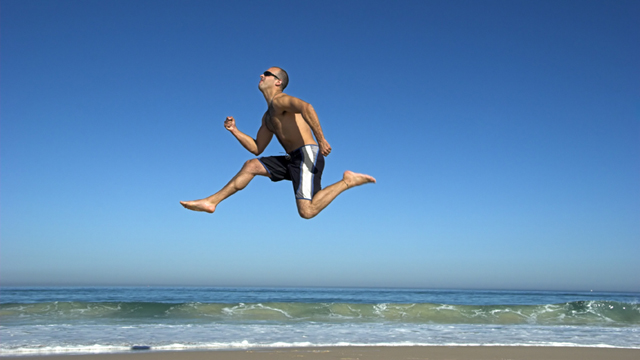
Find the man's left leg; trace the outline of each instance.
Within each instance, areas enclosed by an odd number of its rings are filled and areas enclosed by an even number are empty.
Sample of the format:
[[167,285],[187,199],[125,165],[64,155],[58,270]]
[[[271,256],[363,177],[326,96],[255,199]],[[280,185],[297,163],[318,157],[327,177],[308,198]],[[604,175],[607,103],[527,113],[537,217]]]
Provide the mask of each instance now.
[[262,163],[257,159],[246,161],[242,168],[231,180],[228,184],[215,194],[203,199],[191,201],[181,201],[180,203],[189,210],[213,213],[220,202],[239,191],[245,188],[254,177],[258,175],[269,177],[269,174]]
[[312,200],[302,199],[297,199],[296,201],[299,213],[302,218],[309,219],[313,218],[325,208],[342,192],[350,188],[368,183],[374,183],[377,181],[372,176],[364,174],[355,173],[351,171],[345,171],[343,175],[343,179],[319,191],[313,196]]

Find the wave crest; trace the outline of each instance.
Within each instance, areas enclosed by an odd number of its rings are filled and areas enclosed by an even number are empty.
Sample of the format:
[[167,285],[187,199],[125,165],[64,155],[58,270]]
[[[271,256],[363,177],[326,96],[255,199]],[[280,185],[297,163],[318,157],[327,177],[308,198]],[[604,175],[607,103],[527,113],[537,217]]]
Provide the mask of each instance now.
[[76,322],[88,323],[97,322],[186,324],[190,323],[265,322],[285,323],[292,322],[321,322],[325,323],[356,322],[387,322],[441,324],[502,324],[626,326],[640,326],[640,308],[638,304],[610,301],[577,301],[560,304],[530,305],[458,305],[425,303],[405,304],[384,303],[376,304],[342,303],[301,303],[297,302],[263,303],[183,303],[179,304],[143,302],[58,302],[27,304],[0,304],[0,320],[4,326],[19,325],[43,325]]

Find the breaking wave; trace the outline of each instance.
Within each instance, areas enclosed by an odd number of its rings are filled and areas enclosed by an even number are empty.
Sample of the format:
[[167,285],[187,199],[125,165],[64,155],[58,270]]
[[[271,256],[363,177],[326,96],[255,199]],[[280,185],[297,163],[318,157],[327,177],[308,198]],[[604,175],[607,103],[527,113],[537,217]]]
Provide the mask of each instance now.
[[41,325],[71,323],[119,323],[152,324],[165,323],[169,324],[244,323],[294,323],[299,322],[332,323],[389,322],[423,324],[476,324],[509,325],[522,324],[551,326],[556,325],[615,326],[613,327],[640,326],[640,304],[611,301],[575,301],[566,303],[538,305],[454,305],[425,303],[403,304],[386,303],[372,304],[348,303],[307,303],[291,302],[255,303],[196,303],[116,302],[53,302],[29,304],[0,304],[0,322],[3,326],[20,325]]

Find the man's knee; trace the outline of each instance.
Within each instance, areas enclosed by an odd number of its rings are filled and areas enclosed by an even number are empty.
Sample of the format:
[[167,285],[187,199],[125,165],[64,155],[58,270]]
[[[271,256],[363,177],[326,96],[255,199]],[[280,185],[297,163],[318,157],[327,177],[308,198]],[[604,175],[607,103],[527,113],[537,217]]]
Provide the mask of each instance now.
[[298,201],[298,212],[301,217],[305,219],[310,219],[314,217],[319,213],[313,209],[310,202],[304,201]]
[[261,162],[257,159],[253,159],[246,161],[243,166],[242,171],[255,175],[264,175],[268,174],[265,169]]

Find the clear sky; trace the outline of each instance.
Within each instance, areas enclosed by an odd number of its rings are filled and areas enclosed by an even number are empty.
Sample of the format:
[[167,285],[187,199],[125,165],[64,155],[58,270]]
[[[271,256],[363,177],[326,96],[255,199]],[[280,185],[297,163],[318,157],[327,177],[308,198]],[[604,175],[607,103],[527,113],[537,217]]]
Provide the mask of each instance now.
[[[1,0],[0,7],[0,285],[126,285],[285,286],[337,286],[640,291],[640,5],[639,1],[342,1]],[[291,183],[256,178],[245,190],[220,204],[215,215],[186,211],[178,201],[203,198],[220,189],[252,156],[222,126],[226,116],[235,116],[238,128],[254,137],[267,104],[257,88],[260,73],[272,66],[284,67],[291,77],[286,92],[313,104],[333,151],[327,159],[322,185],[334,183],[348,169],[373,175],[379,181],[344,193],[314,220],[302,220],[297,214]],[[275,156],[284,152],[274,139],[264,153]]]

